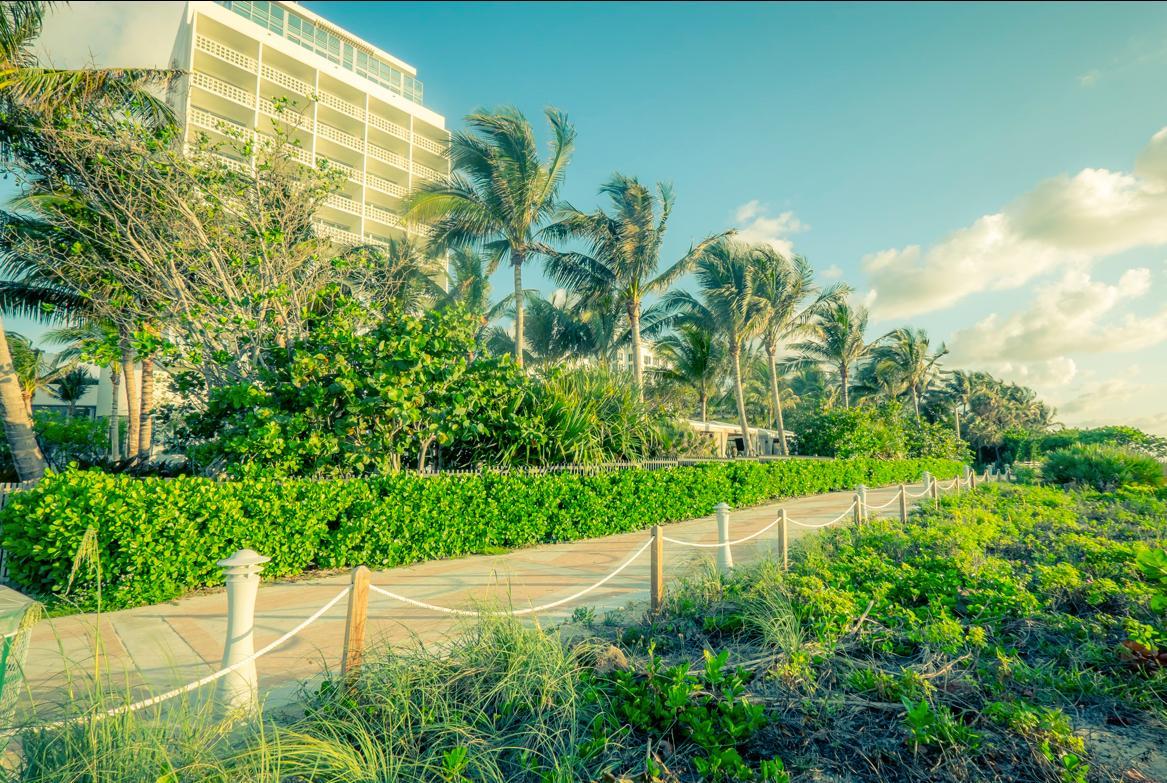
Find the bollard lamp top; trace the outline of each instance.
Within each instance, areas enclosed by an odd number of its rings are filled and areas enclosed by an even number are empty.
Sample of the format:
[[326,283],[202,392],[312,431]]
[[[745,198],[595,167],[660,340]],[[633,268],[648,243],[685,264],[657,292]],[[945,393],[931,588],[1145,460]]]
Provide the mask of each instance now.
[[264,556],[250,549],[240,549],[229,558],[219,561],[215,564],[229,573],[250,573],[254,568],[270,561],[270,557]]
[[715,507],[715,511],[729,511],[730,507],[726,502],[720,502]]

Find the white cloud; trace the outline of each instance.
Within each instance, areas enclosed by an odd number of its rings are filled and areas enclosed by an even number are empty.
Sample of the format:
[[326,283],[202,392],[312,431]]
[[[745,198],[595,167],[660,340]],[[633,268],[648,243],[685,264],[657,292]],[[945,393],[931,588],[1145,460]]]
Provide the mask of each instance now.
[[1112,378],[1104,381],[1085,385],[1078,394],[1058,407],[1059,417],[1067,424],[1079,426],[1096,426],[1123,421],[1124,413],[1123,405],[1129,403],[1147,388],[1143,385],[1121,378]]
[[182,16],[184,2],[76,2],[54,8],[46,18],[39,44],[43,61],[59,67],[82,67],[90,65],[113,67],[167,67]]
[[1167,127],[1157,133],[1139,155],[1133,173],[1091,169],[1047,179],[996,213],[983,216],[928,249],[915,245],[873,253],[862,260],[872,287],[866,299],[877,318],[907,317],[947,307],[976,292],[1015,288],[1057,269],[1083,270],[1094,260],[1134,248],[1167,244]]
[[1152,272],[1144,267],[1126,270],[1115,285],[1093,280],[1085,271],[1071,270],[1056,282],[1039,288],[1029,307],[1005,318],[993,313],[971,327],[957,331],[950,341],[954,363],[966,363],[1044,361],[1063,358],[1068,354],[1128,352],[1144,349],[1167,340],[1167,306],[1145,317],[1115,313],[1124,305],[1145,295],[1150,289]]
[[1078,76],[1078,81],[1081,87],[1092,87],[1097,83],[1101,75],[1101,74],[1097,69],[1093,69]]
[[735,212],[735,220],[739,224],[737,238],[745,242],[769,244],[782,254],[791,255],[794,251],[790,236],[810,228],[797,218],[792,211],[785,211],[770,217],[768,207],[756,199],[739,206]]
[[832,264],[820,272],[820,276],[824,279],[829,280],[835,280],[841,278],[843,274],[842,268],[838,265]]

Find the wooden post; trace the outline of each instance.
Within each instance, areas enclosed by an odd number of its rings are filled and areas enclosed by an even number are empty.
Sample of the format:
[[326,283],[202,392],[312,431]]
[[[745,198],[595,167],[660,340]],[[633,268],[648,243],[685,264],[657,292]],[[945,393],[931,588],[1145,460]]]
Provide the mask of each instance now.
[[971,490],[976,488],[977,482],[977,475],[976,471],[970,471],[969,476],[969,489]]
[[781,560],[783,570],[787,570],[789,557],[788,528],[788,521],[786,509],[779,509],[779,541]]
[[939,498],[939,488],[937,480],[932,476],[930,474],[929,490],[931,498],[938,504]]
[[664,590],[663,567],[663,534],[659,525],[653,525],[652,530],[652,538],[650,572],[650,606],[653,614],[659,613],[663,605]]
[[859,512],[859,521],[867,521],[868,517],[867,500],[867,489],[865,485],[861,484],[857,487],[857,508]]
[[862,521],[862,501],[859,493],[855,493],[854,498],[854,506],[853,519],[855,528],[857,531],[860,529]]
[[901,523],[906,523],[908,516],[908,494],[906,490],[906,485],[900,483],[899,490],[899,513]]
[[344,645],[341,666],[341,676],[347,680],[353,680],[358,673],[362,660],[364,648],[368,601],[371,572],[366,566],[357,566],[352,572],[345,631]]

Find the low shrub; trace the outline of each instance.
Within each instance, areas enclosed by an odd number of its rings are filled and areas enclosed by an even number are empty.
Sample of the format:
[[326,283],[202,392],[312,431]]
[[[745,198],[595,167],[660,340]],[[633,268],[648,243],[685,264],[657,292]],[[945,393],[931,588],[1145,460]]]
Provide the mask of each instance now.
[[[104,607],[117,608],[156,603],[222,581],[214,562],[246,546],[273,558],[264,571],[270,577],[289,576],[310,569],[354,566],[391,567],[420,561],[625,532],[706,514],[720,501],[739,508],[778,498],[917,480],[925,469],[943,480],[957,475],[962,467],[957,461],[852,459],[714,463],[657,470],[631,469],[586,475],[506,473],[424,475],[401,473],[371,478],[331,480],[253,478],[222,482],[202,477],[141,478],[90,471],[51,473],[32,489],[13,494],[0,514],[11,579],[27,590],[46,597],[61,597],[69,584],[77,549],[89,526],[96,530]],[[69,598],[83,609],[94,605],[97,581],[76,573]]]
[[958,459],[967,460],[969,456],[968,446],[957,436],[951,427],[943,423],[920,420],[896,402],[877,405],[862,405],[850,408],[827,408],[809,415],[798,426],[799,437],[798,446],[800,454],[843,458],[864,457],[891,459],[914,458]]
[[1043,480],[1053,484],[1091,487],[1100,491],[1108,491],[1127,484],[1143,484],[1155,487],[1165,484],[1164,466],[1152,457],[1123,448],[1093,445],[1080,445],[1050,453],[1042,463],[1041,472]]

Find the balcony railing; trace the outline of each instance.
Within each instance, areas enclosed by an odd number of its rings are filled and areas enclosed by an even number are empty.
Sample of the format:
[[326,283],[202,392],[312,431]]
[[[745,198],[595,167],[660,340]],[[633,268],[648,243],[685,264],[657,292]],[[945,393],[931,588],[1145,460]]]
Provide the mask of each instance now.
[[357,202],[338,194],[329,194],[324,201],[325,205],[341,211],[347,212],[356,215],[360,215],[361,211]]
[[196,48],[215,57],[252,73],[258,73],[258,63],[255,59],[202,35],[195,35]]
[[372,174],[366,174],[366,185],[369,187],[382,193],[398,197],[404,197],[407,189],[402,186],[390,181]]
[[425,150],[437,155],[442,155],[444,151],[443,145],[419,134],[413,133],[413,143]]
[[399,227],[402,222],[400,216],[393,213],[370,204],[365,204],[365,216],[369,218],[390,226]]
[[357,152],[361,152],[363,147],[362,141],[358,138],[324,123],[317,123],[317,135],[321,138],[327,139],[347,147]]
[[442,178],[444,175],[430,168],[415,162],[412,165],[413,174],[420,178],[430,180],[436,180]]
[[377,115],[370,113],[368,116],[368,124],[373,127],[403,140],[408,141],[409,133],[406,128],[391,122]]
[[313,225],[318,236],[343,244],[357,245],[363,242],[360,234],[335,227],[326,223],[316,221]]
[[192,84],[202,89],[237,103],[250,109],[254,109],[255,103],[255,95],[219,79],[200,72],[193,72],[191,76]]
[[262,76],[266,79],[301,95],[307,97],[311,95],[314,91],[314,87],[303,81],[270,66],[264,65],[261,70]]
[[247,139],[251,137],[252,131],[242,124],[219,116],[192,105],[188,112],[188,120],[194,125],[238,138]]
[[276,118],[292,126],[313,133],[314,125],[311,117],[292,108],[279,109],[274,101],[261,97],[259,101],[260,111],[266,115]]
[[321,93],[319,96],[319,102],[323,105],[327,106],[343,114],[363,121],[365,114],[364,109],[328,93]]
[[366,144],[366,154],[370,157],[397,167],[408,172],[408,164],[405,158],[401,155],[372,144]]

